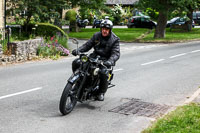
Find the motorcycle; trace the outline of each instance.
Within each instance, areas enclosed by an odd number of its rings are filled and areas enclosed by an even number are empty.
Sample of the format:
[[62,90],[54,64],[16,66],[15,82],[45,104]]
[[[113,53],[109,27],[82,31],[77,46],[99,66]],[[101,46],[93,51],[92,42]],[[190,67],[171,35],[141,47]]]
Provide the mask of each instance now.
[[[78,53],[80,60],[81,64],[79,68],[74,72],[68,80],[68,81],[64,89],[60,99],[60,103],[59,107],[60,111],[63,115],[67,115],[68,114],[72,111],[78,101],[79,102],[81,103],[88,100],[95,100],[95,97],[99,89],[99,88],[100,79],[99,74],[103,67],[104,68],[107,70],[109,77],[108,76],[108,81],[109,83],[108,88],[114,87],[116,85],[111,84],[111,80],[113,79],[113,67],[109,68],[109,69],[104,65],[102,60],[100,60],[100,56],[98,56],[94,58],[86,54],[80,53]],[[77,50],[78,48],[78,42],[75,38],[71,41],[76,44],[77,44]]]
[[[103,20],[104,19],[97,19],[96,15],[95,17],[94,15],[94,20],[92,28],[100,28],[100,25]],[[109,20],[109,17],[107,16],[106,15],[104,20]]]
[[100,23],[101,25],[102,20],[100,20],[95,17],[94,16],[94,20],[92,28],[100,28]]
[[89,22],[88,19],[81,20],[78,16],[76,20],[78,27],[82,28],[86,28],[86,26],[87,26]]

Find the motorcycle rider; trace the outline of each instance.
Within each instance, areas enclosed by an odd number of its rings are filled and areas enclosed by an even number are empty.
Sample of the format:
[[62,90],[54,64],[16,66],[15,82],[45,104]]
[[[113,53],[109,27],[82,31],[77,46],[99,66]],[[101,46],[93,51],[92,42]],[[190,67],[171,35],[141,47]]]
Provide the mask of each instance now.
[[[91,56],[100,56],[100,59],[104,60],[104,62],[103,64],[109,68],[112,66],[114,66],[116,62],[119,58],[120,56],[120,52],[119,39],[112,31],[113,25],[112,21],[108,20],[103,20],[100,25],[100,32],[95,33],[93,36],[93,37],[80,47],[79,46],[78,51],[76,49],[72,51],[72,53],[75,57],[76,56],[78,52],[85,52],[89,51],[92,48],[94,48],[94,50]],[[103,69],[102,69],[100,73],[100,78],[99,91],[97,95],[97,100],[102,101],[104,100],[104,94],[106,93],[108,86],[108,71]],[[79,59],[75,59],[72,64],[72,68],[73,72],[80,66],[80,61]]]

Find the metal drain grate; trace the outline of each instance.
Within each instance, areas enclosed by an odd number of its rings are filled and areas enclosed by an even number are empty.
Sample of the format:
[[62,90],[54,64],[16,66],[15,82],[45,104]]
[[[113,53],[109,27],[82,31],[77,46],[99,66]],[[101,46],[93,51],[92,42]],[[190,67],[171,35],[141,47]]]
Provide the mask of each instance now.
[[159,116],[167,112],[171,107],[172,106],[164,105],[154,104],[152,103],[144,102],[138,99],[130,99],[130,101],[121,105],[110,110],[108,111],[110,112],[121,113],[119,114],[129,115],[131,114],[139,116],[151,117],[154,118]]

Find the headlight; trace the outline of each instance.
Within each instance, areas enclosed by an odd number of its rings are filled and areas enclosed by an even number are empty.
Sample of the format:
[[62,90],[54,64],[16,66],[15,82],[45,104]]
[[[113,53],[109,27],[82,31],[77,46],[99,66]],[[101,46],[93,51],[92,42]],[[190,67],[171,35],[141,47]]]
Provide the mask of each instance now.
[[82,56],[81,59],[82,62],[87,62],[88,61],[88,57],[86,56]]

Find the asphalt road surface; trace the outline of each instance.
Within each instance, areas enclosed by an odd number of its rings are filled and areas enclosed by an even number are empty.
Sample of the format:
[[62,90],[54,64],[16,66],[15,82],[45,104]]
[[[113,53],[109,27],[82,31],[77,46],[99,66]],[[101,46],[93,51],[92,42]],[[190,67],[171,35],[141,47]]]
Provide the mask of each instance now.
[[[71,74],[71,62],[76,58],[71,56],[66,58],[55,61],[48,61],[30,62],[19,64],[0,67],[0,133],[86,133],[138,133],[148,126],[155,117],[138,114],[125,109],[120,112],[113,111],[121,105],[126,105],[131,101],[140,100],[140,109],[148,104],[149,105],[159,105],[163,107],[174,107],[182,104],[199,88],[200,66],[200,42],[189,42],[191,43],[177,44],[143,44],[121,43],[121,57],[116,66],[114,72],[114,78],[113,82],[116,86],[109,89],[103,102],[95,101],[89,101],[85,103],[79,103],[69,115],[65,116],[61,115],[58,108],[60,97],[67,80]],[[136,104],[131,110],[139,107]],[[150,111],[156,109],[151,107]]]

